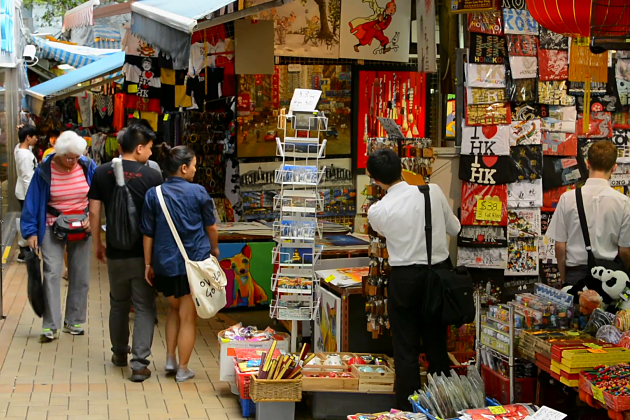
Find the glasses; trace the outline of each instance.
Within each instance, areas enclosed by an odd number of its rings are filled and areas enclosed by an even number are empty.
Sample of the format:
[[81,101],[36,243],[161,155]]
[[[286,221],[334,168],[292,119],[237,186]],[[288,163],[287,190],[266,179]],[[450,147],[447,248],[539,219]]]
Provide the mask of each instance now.
[[64,156],[63,155],[63,159],[67,162],[74,162],[78,161],[79,157],[79,156],[72,157]]

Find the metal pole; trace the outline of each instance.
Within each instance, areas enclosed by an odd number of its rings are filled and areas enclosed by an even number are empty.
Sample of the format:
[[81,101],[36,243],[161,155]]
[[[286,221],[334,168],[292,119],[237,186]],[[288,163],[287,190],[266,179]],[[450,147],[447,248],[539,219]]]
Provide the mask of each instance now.
[[515,389],[514,366],[514,307],[511,305],[509,305],[509,334],[510,338],[509,355],[510,394],[509,400],[510,404],[513,404],[515,399]]
[[456,123],[456,147],[461,147],[462,139],[462,124],[465,114],[464,100],[465,96],[464,83],[464,67],[466,55],[466,49],[461,48],[456,50]]
[[476,313],[475,317],[476,331],[476,366],[479,373],[481,374],[481,365],[480,334],[481,310],[481,302],[480,293],[476,291],[475,297],[475,301]]

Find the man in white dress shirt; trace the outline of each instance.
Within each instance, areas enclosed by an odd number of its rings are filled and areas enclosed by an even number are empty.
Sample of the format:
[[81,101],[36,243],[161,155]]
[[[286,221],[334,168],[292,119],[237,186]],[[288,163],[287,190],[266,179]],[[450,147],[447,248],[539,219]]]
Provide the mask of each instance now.
[[[630,263],[630,198],[610,187],[609,180],[616,166],[617,147],[610,141],[603,140],[595,143],[589,149],[587,163],[589,171],[589,178],[581,189],[592,251],[596,259],[613,260],[619,257],[627,269]],[[555,240],[556,256],[561,279],[564,284],[574,285],[590,275],[587,253],[580,224],[576,201],[576,191],[572,190],[562,194],[546,234],[550,238]]]
[[[398,409],[412,411],[407,397],[420,388],[419,359],[422,341],[431,372],[448,372],[450,364],[447,352],[447,330],[438,319],[423,319],[421,308],[422,296],[430,292],[426,287],[426,277],[428,272],[425,233],[425,210],[424,197],[417,186],[412,186],[403,181],[401,161],[395,152],[389,149],[380,149],[371,154],[367,162],[367,171],[377,184],[387,192],[383,199],[369,208],[368,220],[372,228],[385,238],[392,272],[388,288],[388,311],[392,334],[395,361],[397,405]],[[447,235],[455,236],[459,233],[460,223],[453,213],[445,196],[438,185],[430,185],[432,224],[432,265],[452,267],[448,250]]]

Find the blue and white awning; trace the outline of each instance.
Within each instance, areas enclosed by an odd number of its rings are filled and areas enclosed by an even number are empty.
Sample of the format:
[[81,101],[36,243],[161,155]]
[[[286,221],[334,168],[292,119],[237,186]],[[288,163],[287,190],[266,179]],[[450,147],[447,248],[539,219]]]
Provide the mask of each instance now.
[[31,38],[41,52],[41,58],[44,58],[53,60],[79,68],[87,65],[121,51],[119,49],[102,49],[85,47],[55,42],[50,41],[36,37]]

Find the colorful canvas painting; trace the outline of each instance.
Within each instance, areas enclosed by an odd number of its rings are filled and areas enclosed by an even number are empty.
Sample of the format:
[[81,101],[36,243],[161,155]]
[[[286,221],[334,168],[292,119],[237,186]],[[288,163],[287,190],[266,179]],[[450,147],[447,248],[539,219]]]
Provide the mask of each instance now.
[[[278,113],[281,108],[289,109],[294,90],[298,88],[321,90],[322,94],[316,109],[323,111],[328,119],[327,131],[322,132],[322,137],[328,140],[326,150],[326,155],[349,155],[351,151],[351,71],[349,65],[276,65],[274,75],[243,75],[239,77],[237,97],[237,119],[238,123],[237,144],[237,153],[239,158],[276,156],[276,137],[283,138],[284,132],[278,128]],[[288,126],[286,135],[294,137],[294,131]],[[316,136],[316,132],[311,132],[311,136]]]
[[341,320],[342,316],[341,299],[321,287],[319,292],[321,296],[320,307],[316,318],[314,332],[315,348],[315,352],[330,352],[337,353],[341,351]]
[[409,62],[409,45],[411,26],[411,1],[379,0],[343,0],[341,7],[340,48],[340,57],[344,58],[385,61]]
[[[274,43],[275,55],[316,58],[339,58],[340,23],[341,15],[341,0],[296,0],[275,8],[252,15],[249,19],[264,20],[272,20],[274,24]],[[266,2],[268,0],[245,0],[245,7],[255,6]]]
[[227,300],[226,308],[231,308],[241,306],[253,307],[259,305],[268,305],[273,295],[271,289],[271,279],[273,272],[272,253],[275,243],[269,242],[254,242],[250,243],[220,243],[220,264],[227,277],[228,283],[226,290]]

